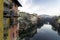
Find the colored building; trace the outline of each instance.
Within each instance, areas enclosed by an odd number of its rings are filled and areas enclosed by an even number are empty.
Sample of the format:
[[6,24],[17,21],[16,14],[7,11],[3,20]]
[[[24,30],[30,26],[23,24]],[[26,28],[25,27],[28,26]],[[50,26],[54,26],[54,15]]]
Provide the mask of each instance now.
[[12,5],[10,10],[11,14],[10,23],[10,40],[18,40],[18,28],[17,30],[18,26],[18,19],[17,21],[18,15],[18,7],[22,5],[17,1],[19,0],[12,0],[11,5]]
[[0,40],[3,40],[3,0],[0,0]]
[[23,6],[17,1],[19,0],[4,0],[4,21],[3,19],[4,23],[4,40],[17,40],[18,38],[18,22],[17,18],[19,17],[18,14],[18,7],[21,6]]
[[4,37],[3,36],[4,40],[9,40],[9,25],[10,27],[9,23],[10,19],[9,21],[10,17],[10,5],[9,1],[5,0],[4,1],[4,6],[3,17],[4,17],[3,20],[3,24],[4,28],[2,29],[4,29],[3,33],[4,33],[3,35]]

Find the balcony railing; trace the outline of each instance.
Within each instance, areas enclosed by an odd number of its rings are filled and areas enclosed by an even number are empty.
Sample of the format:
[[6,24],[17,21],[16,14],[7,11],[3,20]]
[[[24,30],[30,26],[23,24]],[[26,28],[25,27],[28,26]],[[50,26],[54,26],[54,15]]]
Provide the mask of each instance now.
[[9,18],[10,16],[10,9],[8,7],[4,7],[4,17]]
[[11,17],[19,17],[17,13],[16,12],[12,10],[10,13]]
[[[13,18],[11,19],[10,20],[10,26],[17,25],[18,24],[18,20]],[[15,20],[15,21],[14,22],[14,20]]]
[[8,15],[4,15],[5,18],[11,18],[10,14],[6,14]]
[[19,17],[17,13],[14,11],[10,11],[9,8],[4,8],[4,17],[9,18],[13,18],[11,17],[15,18]]
[[5,30],[3,36],[4,34],[4,40],[6,40],[8,36],[8,32],[6,31]]
[[8,0],[4,0],[4,3],[8,5],[10,5],[9,1]]
[[9,7],[4,7],[4,11],[5,13],[9,13],[10,11]]
[[4,30],[7,30],[9,28],[8,24],[4,24]]

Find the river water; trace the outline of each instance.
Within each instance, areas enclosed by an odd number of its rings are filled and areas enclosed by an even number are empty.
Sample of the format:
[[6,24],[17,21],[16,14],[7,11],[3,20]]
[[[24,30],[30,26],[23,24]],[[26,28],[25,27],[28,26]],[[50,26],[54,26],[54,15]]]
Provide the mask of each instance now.
[[[27,32],[23,38],[20,40],[60,40],[60,34],[59,36],[60,31],[55,30],[52,26],[53,25],[47,24],[42,25],[41,27],[33,28],[34,29],[29,32],[28,30]],[[27,34],[28,32],[28,36]],[[24,34],[23,33],[23,35],[24,35]]]

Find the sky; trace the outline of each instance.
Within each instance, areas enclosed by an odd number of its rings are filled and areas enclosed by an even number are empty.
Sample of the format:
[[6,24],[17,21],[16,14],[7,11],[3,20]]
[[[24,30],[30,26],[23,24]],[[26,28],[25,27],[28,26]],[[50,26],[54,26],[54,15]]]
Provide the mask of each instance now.
[[50,16],[58,15],[56,16],[60,15],[60,0],[18,0],[22,5],[22,7],[18,7],[19,10],[21,11],[31,13],[29,14],[35,13],[39,15],[45,14],[48,15],[52,15]]

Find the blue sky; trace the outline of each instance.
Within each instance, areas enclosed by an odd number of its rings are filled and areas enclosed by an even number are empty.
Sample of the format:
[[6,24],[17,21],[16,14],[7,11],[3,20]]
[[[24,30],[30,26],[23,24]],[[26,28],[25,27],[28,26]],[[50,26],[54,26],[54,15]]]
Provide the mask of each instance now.
[[31,1],[35,4],[44,4],[56,1],[57,0],[33,0]]
[[21,7],[17,8],[21,11],[28,12],[31,14],[33,13],[37,13],[38,15],[45,14],[54,16],[55,15],[60,15],[60,0],[19,0],[19,1],[22,5],[24,7]]
[[32,4],[35,5],[47,5],[48,4],[49,5],[58,3],[57,2],[57,0],[32,0]]

